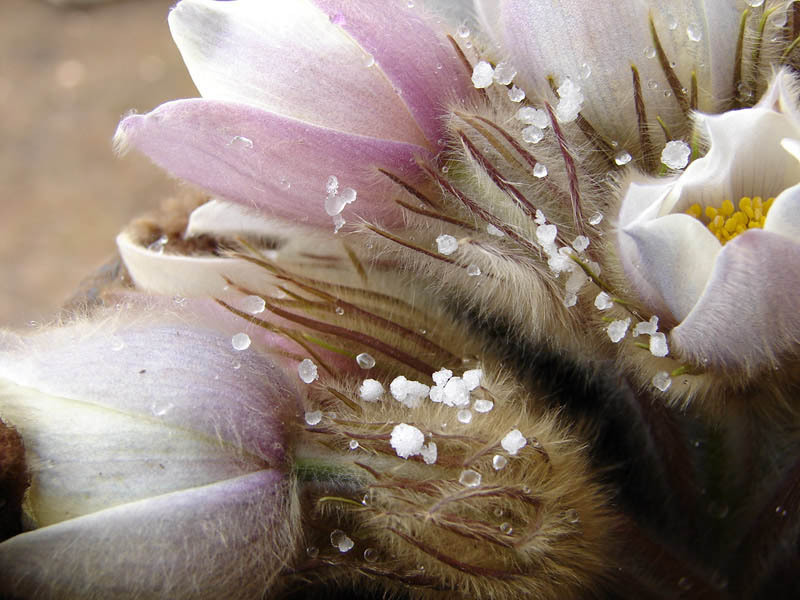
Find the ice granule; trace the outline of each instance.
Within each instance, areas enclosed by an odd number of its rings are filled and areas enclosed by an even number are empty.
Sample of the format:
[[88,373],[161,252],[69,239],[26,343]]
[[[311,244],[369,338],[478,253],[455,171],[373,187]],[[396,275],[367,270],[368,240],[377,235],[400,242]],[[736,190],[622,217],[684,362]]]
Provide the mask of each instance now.
[[661,332],[657,332],[651,335],[649,348],[652,355],[659,357],[663,357],[667,355],[669,351],[665,334]]
[[672,381],[668,373],[664,371],[661,371],[652,378],[651,383],[658,389],[663,392],[667,390],[671,385]]
[[604,292],[600,292],[596,297],[594,303],[595,307],[599,310],[606,310],[612,307],[614,303],[611,297],[608,293]]
[[677,140],[667,142],[661,154],[661,162],[671,169],[679,170],[684,168],[688,164],[691,153],[691,147],[685,142]]
[[319,424],[322,419],[322,412],[318,410],[316,411],[309,411],[305,412],[304,418],[306,423],[311,426]]
[[617,320],[613,321],[608,325],[607,330],[608,335],[612,342],[617,343],[625,337],[631,321],[630,316],[624,320]]
[[545,225],[547,222],[546,216],[544,214],[540,209],[536,209],[534,221],[537,225]]
[[521,102],[526,96],[525,92],[521,89],[515,85],[510,89],[508,91],[508,95],[509,99],[513,102]]
[[517,74],[517,70],[506,61],[501,61],[495,67],[493,75],[494,80],[501,85],[509,85]]
[[592,225],[597,225],[603,220],[603,216],[602,213],[598,212],[592,215],[589,219],[589,223]]
[[243,351],[250,347],[251,343],[250,337],[245,333],[238,333],[233,336],[231,340],[233,348],[238,351]]
[[502,237],[505,235],[503,231],[499,229],[495,226],[491,224],[487,224],[487,233],[490,235],[497,237]]
[[461,423],[465,424],[469,424],[472,420],[472,412],[468,409],[460,409],[457,414],[457,420]]
[[548,114],[544,110],[531,107],[523,107],[518,110],[516,114],[516,118],[526,124],[534,126],[540,129],[544,129],[548,127],[550,123]]
[[633,333],[634,337],[645,334],[653,336],[657,332],[658,328],[658,316],[653,315],[649,321],[645,321],[637,323],[634,328]]
[[427,397],[430,391],[430,387],[420,382],[409,380],[403,376],[397,376],[390,384],[390,392],[395,399],[410,408],[415,408],[419,406],[424,398]]
[[390,442],[391,447],[394,448],[399,457],[406,459],[411,456],[419,454],[423,447],[424,441],[424,435],[421,430],[413,426],[403,423],[395,426],[391,433]]
[[449,255],[454,253],[458,248],[458,242],[456,238],[447,234],[442,234],[437,237],[436,240],[438,252],[444,255]]
[[298,365],[298,375],[303,382],[309,384],[316,380],[318,376],[317,366],[310,359],[306,358],[301,361]]
[[560,99],[556,109],[556,115],[559,121],[566,123],[576,120],[581,109],[584,99],[580,86],[576,85],[570,78],[565,78],[557,90]]
[[469,391],[472,391],[476,389],[480,386],[483,374],[481,369],[471,369],[465,371],[462,376],[462,380],[463,379]]
[[543,178],[547,176],[548,170],[546,166],[542,162],[537,162],[533,169],[533,175],[538,178]]
[[494,455],[492,462],[492,465],[495,470],[502,470],[508,463],[508,459],[501,455]]
[[494,77],[494,70],[488,62],[484,61],[480,61],[474,67],[472,75],[472,80],[474,87],[480,89],[489,87],[493,83]]
[[527,445],[527,440],[518,429],[512,429],[501,441],[501,445],[510,455],[516,455],[520,449]]
[[444,390],[443,386],[435,385],[430,388],[429,396],[432,401],[436,403],[441,403],[443,400],[443,394]]
[[361,399],[367,402],[374,402],[380,399],[385,390],[380,382],[374,379],[365,379],[362,383],[359,392]]
[[449,406],[456,406],[460,407],[468,405],[470,401],[470,395],[468,387],[464,380],[460,377],[452,377],[443,388],[443,402]]
[[494,406],[494,402],[490,400],[483,399],[479,399],[474,401],[473,408],[476,412],[481,413],[487,413],[491,411]]
[[478,472],[472,469],[467,469],[462,471],[459,478],[459,482],[463,485],[467,487],[477,487],[480,485],[482,477]]
[[557,234],[557,226],[553,224],[539,225],[536,230],[536,235],[537,239],[541,244],[545,245],[553,243],[555,241]]
[[579,235],[573,240],[572,245],[575,250],[580,253],[586,250],[590,244],[590,241],[588,237],[583,235]]
[[628,151],[622,150],[616,154],[615,158],[615,162],[618,166],[622,166],[628,164],[632,160],[632,156]]
[[444,387],[449,379],[453,376],[453,372],[450,370],[445,368],[441,368],[440,370],[432,374],[432,378],[436,385],[440,387]]
[[433,464],[437,461],[438,453],[437,446],[435,442],[429,442],[427,445],[423,446],[419,453],[423,459],[426,464]]
[[354,543],[352,539],[347,536],[342,530],[336,529],[330,535],[330,539],[332,546],[338,549],[342,553],[346,553],[354,547]]
[[541,141],[544,137],[544,132],[541,128],[531,125],[522,129],[522,139],[526,142],[531,144],[535,144]]
[[356,361],[360,368],[365,369],[370,369],[374,367],[376,363],[375,359],[370,354],[366,353],[361,353],[356,356]]
[[480,267],[474,264],[470,264],[467,268],[467,275],[471,277],[481,276],[482,272],[480,268]]

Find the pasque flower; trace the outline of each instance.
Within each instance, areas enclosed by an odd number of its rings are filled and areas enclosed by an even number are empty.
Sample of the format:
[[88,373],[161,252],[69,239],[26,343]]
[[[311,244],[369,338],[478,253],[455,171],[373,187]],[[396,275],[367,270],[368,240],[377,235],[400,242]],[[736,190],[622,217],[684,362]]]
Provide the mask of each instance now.
[[622,264],[639,297],[665,321],[674,325],[669,336],[673,350],[691,363],[716,368],[760,369],[778,362],[785,351],[796,350],[800,323],[796,292],[800,287],[800,122],[798,118],[796,81],[789,72],[781,72],[755,107],[713,115],[696,115],[695,127],[708,138],[709,153],[689,165],[680,175],[631,182],[625,191],[619,215],[619,242]]
[[25,337],[3,332],[0,342],[0,415],[22,437],[30,482],[23,506],[27,531],[0,543],[0,590],[15,597],[58,598],[114,597],[121,589],[129,597],[152,596],[182,598],[247,597],[261,593],[282,567],[276,545],[291,544],[291,497],[287,492],[287,416],[297,413],[298,392],[271,360],[260,354],[236,352],[226,332],[200,324],[225,318],[225,311],[188,305],[164,310],[164,303],[150,300],[143,305],[129,297],[120,306],[96,316],[91,322],[81,321]]

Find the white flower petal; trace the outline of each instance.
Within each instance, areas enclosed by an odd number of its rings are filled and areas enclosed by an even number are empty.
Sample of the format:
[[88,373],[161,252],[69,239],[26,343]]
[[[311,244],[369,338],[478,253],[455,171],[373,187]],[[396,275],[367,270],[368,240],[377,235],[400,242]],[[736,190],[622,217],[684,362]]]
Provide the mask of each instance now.
[[225,235],[240,235],[256,237],[285,237],[287,224],[267,219],[264,215],[253,208],[219,199],[212,199],[191,212],[185,232],[185,237],[189,238],[205,234],[216,236]]
[[[639,72],[648,113],[654,131],[659,130],[654,117],[659,114],[674,131],[681,121],[682,114],[653,50],[654,43],[649,29],[649,18],[652,14],[660,40],[669,60],[676,63],[675,70],[684,87],[689,88],[692,70],[698,72],[699,109],[710,111],[717,109],[721,99],[728,98],[735,91],[730,88],[741,7],[728,0],[698,0],[678,4],[639,0],[626,0],[595,5],[579,0],[567,0],[555,3],[524,0],[476,0],[477,8],[488,30],[500,44],[502,55],[513,55],[519,64],[519,80],[529,96],[537,94],[546,98],[549,94],[548,76],[553,76],[558,83],[567,76],[581,85],[585,98],[582,113],[600,132],[631,150],[638,145],[631,67],[634,63]],[[699,40],[692,42],[687,33],[688,29],[699,34]],[[591,71],[587,78],[580,77],[587,70]]]
[[235,599],[261,597],[282,567],[287,549],[292,548],[284,476],[275,471],[261,471],[212,485],[164,495],[116,507],[19,535],[0,544],[0,589],[16,597],[37,598],[163,598],[207,600],[225,597]]
[[796,242],[800,242],[800,183],[785,190],[777,196],[767,215],[764,226],[764,230],[780,234],[785,236]]
[[680,321],[690,312],[703,292],[721,245],[709,230],[698,220],[684,214],[671,214],[654,220],[637,222],[621,231],[621,236],[630,238],[635,245],[638,255],[631,267],[650,283],[674,318]]
[[321,126],[357,134],[425,145],[425,137],[378,65],[370,66],[368,54],[328,15],[307,0],[240,0],[229,2],[209,0],[182,0],[169,15],[170,28],[198,90],[205,98],[242,102]]

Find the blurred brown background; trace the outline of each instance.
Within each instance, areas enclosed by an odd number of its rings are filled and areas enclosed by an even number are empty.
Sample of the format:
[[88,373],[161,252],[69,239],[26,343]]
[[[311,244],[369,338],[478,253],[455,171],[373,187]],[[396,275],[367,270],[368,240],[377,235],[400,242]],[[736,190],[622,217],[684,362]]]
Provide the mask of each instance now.
[[177,185],[145,158],[132,153],[123,158],[114,157],[110,141],[121,116],[133,109],[143,113],[168,99],[197,95],[170,37],[165,17],[173,0],[130,0],[83,7],[57,7],[40,0],[2,0],[0,31],[0,327],[23,327],[31,321],[48,320],[84,277],[113,254],[115,233],[132,217],[156,205],[162,197],[171,193]]

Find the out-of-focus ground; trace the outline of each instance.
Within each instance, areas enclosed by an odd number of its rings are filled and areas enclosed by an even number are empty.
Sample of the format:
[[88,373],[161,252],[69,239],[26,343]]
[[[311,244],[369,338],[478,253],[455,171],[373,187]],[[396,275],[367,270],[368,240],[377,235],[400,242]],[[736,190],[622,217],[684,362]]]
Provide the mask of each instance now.
[[25,326],[28,322],[49,320],[83,278],[107,260],[114,251],[114,236],[132,217],[157,205],[162,197],[172,194],[178,185],[145,158],[134,153],[120,159],[113,154],[110,142],[120,117],[132,109],[144,112],[169,99],[198,95],[169,36],[166,17],[173,0],[131,0],[82,8],[58,8],[39,0],[3,0],[0,22],[0,326]]

